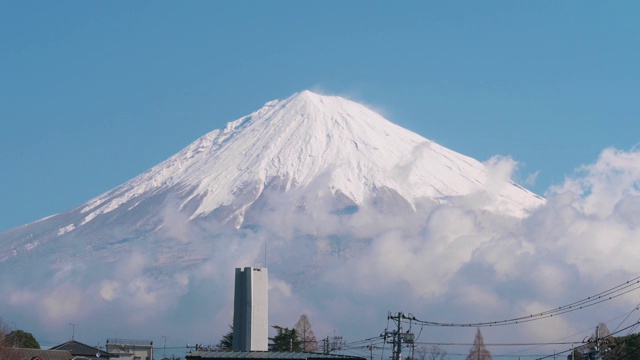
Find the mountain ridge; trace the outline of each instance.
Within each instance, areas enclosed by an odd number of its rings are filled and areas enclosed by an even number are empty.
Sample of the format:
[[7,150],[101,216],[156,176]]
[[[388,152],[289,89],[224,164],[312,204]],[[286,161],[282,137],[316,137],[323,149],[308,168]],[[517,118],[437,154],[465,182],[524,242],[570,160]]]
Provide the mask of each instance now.
[[[412,204],[419,197],[443,198],[465,195],[481,189],[485,170],[482,164],[473,159],[450,150],[390,122],[362,105],[339,97],[318,95],[307,90],[295,94],[284,100],[275,100],[249,115],[228,123],[225,129],[214,130],[200,138],[170,158],[128,182],[87,202],[81,212],[86,215],[80,226],[97,216],[114,210],[144,193],[168,186],[183,186],[183,192],[194,190],[181,204],[179,208],[185,208],[190,201],[202,197],[202,201],[190,217],[206,216],[219,207],[232,203],[235,194],[248,184],[255,182],[253,191],[260,193],[272,178],[281,178],[285,192],[291,188],[308,185],[312,179],[325,171],[332,172],[329,186],[334,190],[339,190],[356,203],[363,204],[366,189],[385,186],[397,191]],[[442,156],[440,161],[430,163],[438,168],[422,175],[412,169],[413,156],[425,156],[425,152]],[[453,185],[450,177],[440,180],[435,173],[462,173],[461,166],[475,174],[475,178],[465,180],[457,176]],[[406,170],[409,182],[428,185],[413,195],[399,180]],[[379,162],[374,167],[366,160],[373,157]],[[527,208],[535,205],[536,200],[524,204]],[[384,137],[396,136],[391,144]],[[522,212],[516,210],[516,216],[524,216]],[[208,169],[209,173],[203,173],[202,168]]]
[[209,132],[164,161],[132,179],[72,209],[5,232],[0,237],[8,240],[4,249],[0,249],[0,262],[15,257],[20,252],[31,253],[50,240],[61,239],[65,246],[76,246],[64,239],[78,239],[86,244],[86,253],[109,246],[119,246],[139,236],[144,237],[162,230],[164,213],[168,211],[186,221],[212,222],[230,225],[236,228],[257,222],[274,201],[289,201],[285,207],[313,213],[315,207],[322,205],[324,211],[348,215],[363,207],[373,206],[390,215],[407,214],[415,211],[418,204],[425,200],[443,204],[470,198],[484,210],[521,218],[543,203],[543,199],[507,179],[491,179],[489,169],[481,162],[443,147],[419,135],[394,124],[362,105],[340,97],[321,95],[305,90],[285,99],[267,102],[262,108],[227,124],[225,128]]

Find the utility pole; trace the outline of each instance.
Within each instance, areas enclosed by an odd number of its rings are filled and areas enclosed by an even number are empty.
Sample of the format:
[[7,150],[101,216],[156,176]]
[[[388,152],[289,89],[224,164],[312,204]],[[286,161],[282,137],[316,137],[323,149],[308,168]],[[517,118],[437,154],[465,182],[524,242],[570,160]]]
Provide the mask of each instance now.
[[599,348],[600,343],[599,328],[599,324],[595,329],[595,333],[594,346],[590,352],[589,357],[591,359],[595,359],[599,360],[600,358],[599,354],[600,346]]
[[166,339],[167,337],[163,335],[162,334],[163,340],[163,358],[167,357],[166,356]]
[[323,354],[329,354],[329,336],[328,336],[324,339],[322,339],[323,347]]
[[412,320],[416,319],[411,315],[406,315],[401,312],[394,314],[388,313],[388,319],[393,320],[396,324],[396,330],[392,331],[385,330],[385,331],[382,335],[386,341],[387,337],[391,337],[393,346],[393,351],[392,360],[402,360],[402,345],[403,341],[408,344],[414,344],[414,334],[409,331],[403,334],[402,325],[402,320],[405,319]]
[[393,315],[389,312],[388,316],[388,320],[391,319],[395,321],[397,326],[397,330],[391,331],[386,329],[382,335],[385,341],[386,341],[389,336],[392,340],[392,360],[401,360],[401,341],[402,325],[401,320],[403,316],[403,312],[399,312]]
[[342,350],[342,348],[344,345],[343,337],[334,335],[333,337],[333,341],[331,343],[331,347],[330,351],[335,351]]
[[388,315],[388,319],[394,320],[396,322],[397,330],[391,331],[385,330],[384,337],[386,341],[387,336],[390,336],[392,340],[392,360],[402,360],[401,345],[401,341],[402,325],[401,321],[403,314],[402,312],[399,312],[394,315],[390,313]]
[[342,336],[338,336],[334,335],[333,338],[332,338],[328,336],[320,341],[322,341],[323,354],[328,354],[332,352],[332,351],[341,350],[345,344]]
[[366,347],[370,350],[370,360],[373,360],[373,353],[374,349],[378,349],[378,347],[373,345],[373,344],[370,345]]
[[574,346],[572,342],[571,349],[571,358],[569,359],[574,360]]
[[72,328],[72,341],[74,340],[75,336],[75,324],[73,323],[69,323],[69,324]]

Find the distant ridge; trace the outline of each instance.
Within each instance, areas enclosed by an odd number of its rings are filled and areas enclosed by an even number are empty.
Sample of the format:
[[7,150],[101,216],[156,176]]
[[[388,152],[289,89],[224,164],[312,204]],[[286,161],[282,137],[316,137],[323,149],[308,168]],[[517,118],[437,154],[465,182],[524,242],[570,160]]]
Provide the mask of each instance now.
[[302,91],[282,100],[269,101],[260,109],[203,136],[173,156],[131,180],[91,200],[77,208],[1,234],[0,262],[26,251],[31,251],[48,240],[73,234],[91,234],[91,241],[101,241],[104,227],[116,227],[125,233],[118,235],[130,240],[161,228],[160,213],[168,202],[187,221],[214,221],[236,227],[243,226],[248,219],[259,217],[269,201],[280,194],[289,194],[293,206],[309,212],[317,202],[329,203],[337,213],[352,213],[364,206],[377,206],[380,210],[392,213],[415,211],[418,202],[426,200],[447,203],[464,196],[475,196],[483,209],[508,216],[525,217],[529,211],[544,203],[543,199],[509,180],[490,185],[487,168],[481,162],[448,149],[390,122],[361,104],[336,96],[320,95],[310,91]]
[[[218,207],[236,203],[239,195],[247,197],[244,204],[238,204],[236,222],[241,223],[243,210],[257,199],[266,186],[275,180],[283,190],[307,186],[320,176],[328,176],[328,186],[334,192],[338,191],[360,205],[373,188],[391,188],[411,204],[419,197],[441,199],[468,194],[482,190],[486,181],[486,169],[480,162],[452,151],[390,122],[360,104],[335,96],[324,96],[308,91],[303,91],[281,101],[272,101],[256,112],[227,124],[226,128],[208,133],[171,158],[123,185],[87,203],[81,211],[86,215],[80,225],[150,192],[178,186],[186,195],[181,204],[182,209],[197,199],[191,217],[208,215]],[[527,210],[542,203],[541,198],[512,183],[497,193],[497,204],[488,207],[519,217],[524,216]]]

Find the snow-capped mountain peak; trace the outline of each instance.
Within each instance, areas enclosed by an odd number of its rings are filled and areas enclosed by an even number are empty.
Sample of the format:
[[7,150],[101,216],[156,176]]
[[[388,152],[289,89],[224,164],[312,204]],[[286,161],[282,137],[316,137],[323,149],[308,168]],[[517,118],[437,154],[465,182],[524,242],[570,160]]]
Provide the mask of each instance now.
[[[368,200],[375,189],[384,189],[400,196],[412,207],[421,197],[444,201],[453,197],[486,191],[487,171],[483,164],[473,159],[450,150],[394,124],[362,105],[338,96],[325,96],[306,90],[283,100],[270,101],[256,112],[231,122],[223,130],[215,130],[205,135],[172,157],[130,181],[88,202],[82,209],[84,216],[81,225],[100,215],[122,207],[133,208],[149,195],[171,189],[178,191],[181,209],[188,211],[191,218],[207,216],[217,209],[228,206],[224,221],[234,221],[237,226],[243,222],[244,213],[260,196],[267,186],[276,184],[283,191],[304,188],[321,176],[327,180],[326,187],[329,192],[342,194],[359,206]],[[542,199],[512,183],[508,182],[494,194],[494,200],[485,208],[521,217],[530,209],[542,203]]]

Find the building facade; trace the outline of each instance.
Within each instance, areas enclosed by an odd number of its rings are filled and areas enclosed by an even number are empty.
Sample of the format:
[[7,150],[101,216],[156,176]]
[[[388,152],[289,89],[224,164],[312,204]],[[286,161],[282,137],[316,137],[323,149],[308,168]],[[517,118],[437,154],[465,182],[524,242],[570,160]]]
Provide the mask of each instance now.
[[106,351],[111,354],[117,355],[119,359],[126,360],[154,360],[153,341],[149,340],[118,339],[107,339],[106,346]]
[[233,333],[233,351],[268,351],[268,268],[259,268],[245,267],[244,269],[236,268],[235,279]]
[[107,360],[118,357],[107,352],[102,350],[98,347],[91,346],[74,340],[72,340],[56,346],[50,348],[50,350],[54,350],[69,351],[72,355],[72,360]]

